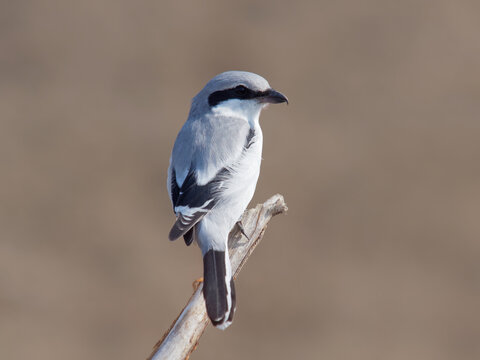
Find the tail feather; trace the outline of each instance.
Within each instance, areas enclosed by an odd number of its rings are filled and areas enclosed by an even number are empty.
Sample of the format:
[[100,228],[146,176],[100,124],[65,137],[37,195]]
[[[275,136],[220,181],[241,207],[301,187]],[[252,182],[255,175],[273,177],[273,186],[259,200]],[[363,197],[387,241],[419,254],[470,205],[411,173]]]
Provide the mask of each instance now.
[[232,320],[235,307],[235,292],[229,264],[226,263],[226,256],[229,256],[224,251],[210,250],[204,256],[204,283],[203,292],[206,304],[207,313],[213,324],[220,329],[224,329],[229,326]]

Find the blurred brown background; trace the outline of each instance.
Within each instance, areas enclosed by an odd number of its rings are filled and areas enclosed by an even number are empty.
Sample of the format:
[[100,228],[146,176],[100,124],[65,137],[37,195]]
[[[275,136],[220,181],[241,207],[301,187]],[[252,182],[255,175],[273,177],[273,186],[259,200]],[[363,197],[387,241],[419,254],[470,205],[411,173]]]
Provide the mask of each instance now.
[[203,272],[199,249],[166,239],[173,219],[165,185],[169,154],[177,133],[186,118],[191,98],[217,73],[233,69],[253,71],[266,77],[272,86],[290,96],[290,106],[271,106],[261,117],[265,140],[262,172],[253,203],[262,202],[275,192],[283,193],[289,206],[288,215],[273,219],[263,241],[237,281],[238,311],[234,324],[225,333],[209,327],[192,359],[480,359],[480,40],[479,1],[344,1],[280,2],[234,1],[186,2],[162,1],[2,1],[0,7],[0,359],[144,359],[192,293],[191,282]]

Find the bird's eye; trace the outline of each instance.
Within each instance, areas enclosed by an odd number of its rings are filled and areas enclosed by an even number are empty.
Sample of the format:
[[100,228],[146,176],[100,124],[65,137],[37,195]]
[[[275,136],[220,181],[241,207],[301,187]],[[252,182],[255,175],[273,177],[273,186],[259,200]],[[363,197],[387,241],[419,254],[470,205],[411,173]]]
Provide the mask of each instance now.
[[247,92],[247,88],[245,86],[241,85],[240,85],[235,88],[235,89],[238,94],[246,94]]

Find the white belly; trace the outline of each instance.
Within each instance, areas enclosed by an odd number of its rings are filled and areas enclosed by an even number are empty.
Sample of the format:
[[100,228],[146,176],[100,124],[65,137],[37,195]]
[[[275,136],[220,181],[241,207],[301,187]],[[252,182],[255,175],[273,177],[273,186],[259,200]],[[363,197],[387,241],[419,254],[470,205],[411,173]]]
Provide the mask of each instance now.
[[222,199],[218,205],[218,211],[225,211],[228,215],[229,221],[231,225],[230,228],[238,221],[251,200],[254,194],[260,171],[262,148],[262,142],[263,140],[261,130],[257,128],[253,142],[250,146],[244,153],[242,157],[231,170],[232,178],[224,183],[225,189],[222,195]]
[[[231,178],[224,183],[222,187],[222,194],[221,198],[212,210],[201,220],[203,230],[208,230],[209,235],[216,234],[215,239],[210,239],[220,247],[224,247],[225,242],[231,229],[240,218],[254,195],[255,190],[260,171],[263,136],[260,128],[258,127],[255,132],[254,141],[244,153],[241,159],[230,169],[231,173]],[[199,244],[203,249],[202,244]],[[214,248],[218,247],[214,245]]]

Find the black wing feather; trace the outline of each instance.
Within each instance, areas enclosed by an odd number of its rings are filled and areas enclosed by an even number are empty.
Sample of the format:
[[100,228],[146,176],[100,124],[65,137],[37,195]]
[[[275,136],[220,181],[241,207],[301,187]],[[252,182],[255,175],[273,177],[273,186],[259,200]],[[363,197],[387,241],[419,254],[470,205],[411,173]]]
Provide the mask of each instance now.
[[[199,222],[215,205],[218,200],[218,191],[221,187],[224,179],[230,172],[225,168],[220,171],[217,174],[211,181],[204,185],[199,185],[196,181],[196,177],[194,172],[191,168],[181,187],[179,189],[176,179],[175,172],[172,168],[172,183],[171,187],[173,207],[177,215],[177,220],[170,232],[169,236],[170,240],[174,240],[181,236],[185,236],[185,242],[189,245],[193,240],[193,234],[189,232],[195,224]],[[189,207],[193,212],[189,215],[183,214],[175,210],[177,207]]]
[[177,183],[176,178],[176,174],[174,169],[172,167],[171,174],[171,181],[170,188],[172,203],[173,209],[175,212],[175,207],[178,200],[180,189]]
[[192,243],[195,239],[195,226],[193,226],[190,230],[183,235],[185,243],[188,246],[192,244]]
[[[175,212],[175,207],[179,197],[180,189],[176,181],[176,175],[174,170],[172,169],[171,183],[170,186],[173,208]],[[187,246],[191,245],[194,240],[194,227],[193,227],[183,235],[185,243]]]

